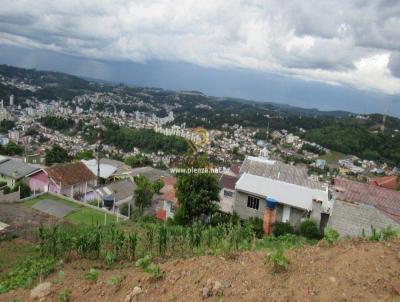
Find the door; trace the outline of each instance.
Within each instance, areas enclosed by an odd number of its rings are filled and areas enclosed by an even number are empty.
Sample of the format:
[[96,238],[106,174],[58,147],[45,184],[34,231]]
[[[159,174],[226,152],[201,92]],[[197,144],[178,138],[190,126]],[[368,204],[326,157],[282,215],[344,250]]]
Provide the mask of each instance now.
[[283,209],[282,222],[288,222],[290,218],[290,208],[291,210],[290,206],[284,205]]

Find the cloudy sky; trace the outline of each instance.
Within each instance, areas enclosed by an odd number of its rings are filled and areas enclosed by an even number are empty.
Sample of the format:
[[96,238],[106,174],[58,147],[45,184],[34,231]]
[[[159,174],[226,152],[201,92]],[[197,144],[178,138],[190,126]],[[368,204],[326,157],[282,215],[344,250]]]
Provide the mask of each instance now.
[[0,42],[0,62],[22,66],[59,70],[108,80],[178,89],[203,89],[208,93],[254,98],[258,100],[278,101],[325,109],[347,109],[361,112],[379,110],[384,107],[392,108],[400,116],[400,1],[394,0],[367,1],[361,0],[310,1],[226,0],[187,0],[138,0],[80,1],[70,0],[46,1],[42,0],[12,1],[0,0]]

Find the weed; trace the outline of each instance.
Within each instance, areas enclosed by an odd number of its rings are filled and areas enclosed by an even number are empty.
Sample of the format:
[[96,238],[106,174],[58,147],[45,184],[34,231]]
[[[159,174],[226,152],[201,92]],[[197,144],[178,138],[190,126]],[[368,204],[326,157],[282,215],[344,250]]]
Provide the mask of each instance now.
[[120,286],[123,279],[121,276],[111,276],[111,277],[107,282],[108,285],[119,286]]
[[330,244],[332,244],[338,240],[340,235],[339,234],[337,231],[331,228],[327,227],[324,231],[324,239]]
[[105,262],[107,266],[111,266],[115,261],[116,260],[116,256],[113,252],[109,251],[106,254],[105,258]]
[[88,271],[90,272],[85,273],[85,276],[84,276],[86,280],[92,281],[94,284],[97,280],[99,275],[99,271],[93,268],[92,268]]
[[288,259],[285,257],[283,248],[279,248],[275,250],[268,254],[266,260],[273,263],[275,272],[279,272],[287,270],[289,263]]
[[66,302],[70,301],[71,293],[72,293],[70,289],[66,288],[65,288],[61,290],[61,293],[60,291],[58,298],[59,296],[59,301],[62,302]]

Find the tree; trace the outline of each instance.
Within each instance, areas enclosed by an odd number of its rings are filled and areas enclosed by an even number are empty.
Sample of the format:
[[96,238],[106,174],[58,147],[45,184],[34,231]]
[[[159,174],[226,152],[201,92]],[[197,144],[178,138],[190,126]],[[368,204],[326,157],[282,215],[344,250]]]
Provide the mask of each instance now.
[[[199,219],[203,216],[210,216],[215,213],[218,207],[214,202],[219,200],[219,185],[216,176],[211,173],[183,173],[178,175],[178,178],[175,186],[176,190],[176,195],[179,203],[179,207],[176,213],[175,218],[177,223],[186,225],[190,224],[195,220]],[[209,172],[206,170],[201,171],[200,169],[208,169],[209,165],[206,158],[194,156],[194,157],[184,162],[184,166],[187,168],[191,168],[198,169],[202,172]]]
[[0,154],[11,156],[16,155],[22,155],[24,151],[24,148],[21,146],[13,142],[9,142],[8,144],[3,147],[2,145],[0,148]]
[[137,187],[134,191],[135,206],[139,209],[142,214],[144,208],[151,205],[151,202],[154,194],[158,194],[164,185],[161,180],[151,181],[146,177],[142,175],[138,175],[134,177],[135,184],[136,182]]
[[82,159],[86,160],[93,159],[94,157],[93,151],[91,150],[83,150],[75,154],[74,158],[77,160],[82,160]]
[[66,150],[61,147],[58,145],[53,145],[51,149],[50,150],[46,150],[46,164],[49,165],[56,163],[62,163],[66,162],[70,160],[70,158]]

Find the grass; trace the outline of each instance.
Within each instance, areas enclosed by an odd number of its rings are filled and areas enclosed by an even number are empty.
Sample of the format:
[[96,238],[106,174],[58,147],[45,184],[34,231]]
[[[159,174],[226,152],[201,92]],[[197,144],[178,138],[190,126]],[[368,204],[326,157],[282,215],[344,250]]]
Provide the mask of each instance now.
[[328,164],[337,164],[337,161],[344,158],[345,156],[345,154],[339,152],[333,151],[330,152],[320,157],[321,159],[325,159]]
[[18,263],[24,260],[28,256],[37,256],[38,252],[35,248],[34,244],[20,240],[2,240],[0,243],[0,252],[1,250],[0,257],[0,281],[6,277],[8,272]]
[[[65,219],[69,222],[75,224],[95,225],[100,224],[104,224],[104,219],[105,213],[101,211],[98,211],[94,209],[82,207],[78,210],[72,212],[65,216]],[[115,216],[109,214],[105,214],[107,215],[107,224],[115,221],[116,220]]]
[[[43,200],[53,200],[71,207],[75,209],[70,213],[63,218],[67,221],[73,224],[95,225],[100,224],[104,224],[104,217],[105,213],[102,211],[87,207],[82,206],[78,204],[62,198],[56,197],[49,194],[45,194],[29,200],[25,202],[25,206],[32,207],[37,203]],[[107,216],[107,224],[116,221],[116,217],[110,214],[106,214]]]

